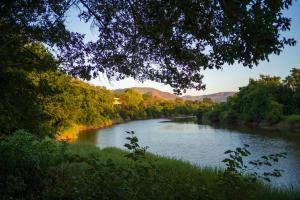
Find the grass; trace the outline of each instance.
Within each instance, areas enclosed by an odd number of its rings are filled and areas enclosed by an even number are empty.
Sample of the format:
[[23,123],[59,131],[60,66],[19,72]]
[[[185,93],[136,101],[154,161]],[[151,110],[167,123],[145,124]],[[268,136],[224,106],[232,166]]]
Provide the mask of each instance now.
[[[164,177],[171,182],[168,183],[176,190],[184,190],[183,188],[190,185],[192,188],[192,185],[197,186],[204,186],[209,190],[216,191],[220,191],[224,188],[219,188],[218,183],[217,185],[219,175],[222,171],[216,168],[211,168],[207,167],[203,168],[197,167],[189,163],[184,161],[171,158],[163,157],[149,153],[147,153],[147,159],[151,161],[158,169],[160,175]],[[125,156],[129,152],[113,147],[106,148],[101,150],[93,145],[76,143],[70,146],[70,152],[77,154],[81,156],[88,157],[95,156],[102,160],[111,159],[119,165],[125,167],[130,167],[134,165],[134,162],[126,158]],[[257,182],[251,186],[254,188],[251,195],[245,190],[243,196],[237,196],[237,199],[272,199],[276,200],[295,199],[300,199],[300,192],[292,189],[293,188],[275,188],[265,184],[261,182]]]
[[[217,178],[218,169],[208,168],[209,167],[200,168],[185,161],[175,159],[156,155],[150,153],[146,153],[147,157],[147,162],[150,161],[156,166],[165,174],[169,177],[181,179],[183,177],[202,177],[203,181],[208,183]],[[85,157],[96,157],[102,160],[112,159],[115,162],[124,167],[133,165],[135,162],[125,157],[128,152],[115,147],[111,147],[102,149],[100,149],[92,145],[84,143],[75,143],[71,145],[69,149],[71,153],[79,155]],[[197,176],[200,174],[202,176]]]

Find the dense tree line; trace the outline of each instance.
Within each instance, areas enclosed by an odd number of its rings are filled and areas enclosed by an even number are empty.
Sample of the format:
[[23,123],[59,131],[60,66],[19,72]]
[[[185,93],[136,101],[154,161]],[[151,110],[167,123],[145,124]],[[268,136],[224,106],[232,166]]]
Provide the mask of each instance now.
[[[0,124],[1,134],[9,134],[18,129],[24,129],[36,135],[42,136],[47,135],[53,136],[60,130],[75,123],[89,124],[98,123],[111,118],[112,113],[110,104],[112,97],[109,91],[99,87],[93,87],[81,81],[72,78],[59,71],[55,60],[49,52],[40,44],[26,46],[37,55],[37,59],[41,62],[35,64],[34,60],[27,55],[22,57],[22,61],[27,60],[31,62],[24,62],[20,67],[13,67],[9,65],[5,65],[1,67],[0,80],[0,112]],[[44,65],[39,64],[44,62]]]
[[218,104],[209,109],[199,110],[198,117],[202,120],[208,122],[228,124],[240,124],[263,125],[285,124],[289,126],[295,127],[300,125],[300,69],[295,68],[291,70],[291,74],[283,80],[278,77],[274,77],[261,75],[258,80],[250,79],[249,83],[246,87],[241,87],[236,95],[228,99],[227,103]]
[[[129,120],[163,117],[168,117],[178,115],[193,115],[198,110],[200,106],[206,106],[201,102],[185,102],[181,100],[171,101],[162,100],[147,94],[143,95],[134,90],[129,89],[124,92],[119,94],[115,94],[105,88],[97,86],[93,86],[78,79],[74,79],[63,73],[58,71],[36,72],[26,72],[23,70],[10,70],[5,73],[1,73],[1,94],[0,107],[1,111],[0,123],[1,133],[8,134],[18,129],[24,129],[36,134],[40,134],[53,135],[61,131],[74,125],[99,125],[109,123],[115,119],[128,121]],[[114,97],[119,97],[122,105],[113,105]]]
[[150,93],[141,94],[133,89],[129,89],[124,92],[115,95],[120,98],[122,105],[118,108],[120,116],[124,119],[137,119],[150,118],[165,117],[169,117],[181,115],[195,115],[198,109],[201,108],[210,106],[214,103],[211,101],[185,101],[179,98],[175,99],[174,101],[161,99],[151,95]]
[[[78,79],[69,76],[59,70],[53,57],[41,44],[27,46],[38,55],[40,60],[44,60],[46,66],[32,65],[24,64],[24,67],[1,67],[0,80],[0,129],[2,134],[8,134],[20,129],[24,129],[32,133],[40,136],[45,135],[54,136],[55,134],[75,125],[92,125],[111,124],[113,120],[129,120],[162,117],[168,117],[178,115],[192,115],[202,106],[206,103],[183,101],[179,99],[175,101],[168,101],[156,98],[149,94],[143,95],[132,89],[127,90],[120,94],[116,94],[102,87],[93,86]],[[119,97],[122,105],[113,105],[114,97]]]

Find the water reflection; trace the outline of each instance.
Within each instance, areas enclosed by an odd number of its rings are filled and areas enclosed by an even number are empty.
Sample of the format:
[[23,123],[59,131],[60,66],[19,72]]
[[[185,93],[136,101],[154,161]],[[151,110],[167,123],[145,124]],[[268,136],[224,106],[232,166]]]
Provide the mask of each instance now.
[[99,130],[89,130],[87,131],[81,131],[79,135],[78,141],[80,141],[82,143],[88,143],[95,144],[96,146],[97,142],[97,132],[98,134]]
[[244,144],[249,144],[252,154],[250,158],[251,160],[259,158],[260,156],[279,152],[288,152],[287,158],[278,163],[273,167],[285,170],[283,176],[273,181],[275,186],[284,186],[291,185],[300,188],[300,140],[299,133],[287,133],[258,130],[240,129],[227,129],[194,123],[186,122],[166,122],[168,119],[155,119],[153,120],[147,120],[135,121],[123,124],[119,124],[105,129],[88,131],[81,133],[78,139],[79,142],[88,142],[96,145],[102,148],[113,146],[122,148],[126,140],[126,135],[125,131],[135,131],[141,145],[150,147],[149,151],[156,154],[172,157],[188,161],[196,165],[202,166],[225,167],[221,161],[225,158],[224,153],[227,149],[233,149]]

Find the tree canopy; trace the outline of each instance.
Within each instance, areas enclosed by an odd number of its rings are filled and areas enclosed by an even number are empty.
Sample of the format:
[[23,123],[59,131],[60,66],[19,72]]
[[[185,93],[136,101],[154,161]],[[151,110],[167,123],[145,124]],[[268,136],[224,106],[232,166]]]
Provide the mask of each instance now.
[[[199,1],[189,0],[161,1],[145,0],[141,1],[129,0],[112,1],[108,0],[43,0],[39,1],[25,0],[5,0],[0,2],[0,67],[19,67],[29,62],[20,61],[20,55],[31,55],[33,64],[41,60],[26,45],[37,43],[43,43],[56,52],[57,59],[60,67],[70,74],[88,79],[96,76],[100,73],[104,73],[110,78],[120,79],[130,76],[141,81],[148,79],[167,84],[173,87],[175,92],[179,93],[189,88],[202,89],[206,87],[202,82],[202,70],[215,68],[219,69],[225,64],[232,64],[237,62],[249,67],[256,65],[262,60],[268,60],[268,56],[273,53],[280,54],[285,45],[295,45],[295,39],[282,37],[281,33],[290,29],[290,19],[284,16],[282,11],[290,7],[293,0],[244,0],[240,1],[218,0],[203,0]],[[99,34],[97,41],[85,41],[84,35],[68,30],[66,23],[68,12],[72,9],[79,9],[78,18],[86,23],[91,23],[97,30]]]
[[224,124],[238,124],[259,125],[263,126],[268,125],[274,125],[280,123],[284,129],[296,129],[300,124],[300,108],[299,75],[300,69],[293,68],[290,75],[288,76],[282,81],[280,77],[273,76],[261,75],[259,79],[250,79],[248,85],[240,88],[238,93],[232,97],[230,97],[226,103],[214,105],[212,109],[203,108],[198,114],[198,117],[209,122],[220,122]]

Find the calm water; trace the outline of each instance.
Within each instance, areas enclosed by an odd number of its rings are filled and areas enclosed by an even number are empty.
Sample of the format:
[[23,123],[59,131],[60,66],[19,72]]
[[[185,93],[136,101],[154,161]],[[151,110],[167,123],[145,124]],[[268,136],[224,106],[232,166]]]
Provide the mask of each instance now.
[[252,154],[249,159],[256,159],[263,155],[282,152],[288,152],[287,158],[280,161],[272,167],[279,169],[284,169],[283,176],[272,180],[274,185],[282,187],[289,186],[300,189],[300,133],[294,135],[291,133],[286,136],[286,134],[263,131],[254,133],[253,131],[241,131],[218,128],[206,125],[201,125],[194,123],[163,122],[168,119],[155,119],[153,120],[147,120],[135,121],[117,125],[104,129],[84,132],[80,134],[78,141],[92,143],[102,148],[114,146],[113,147],[125,148],[123,146],[126,142],[127,135],[124,131],[134,131],[139,139],[139,144],[143,146],[150,146],[149,152],[157,154],[184,160],[199,166],[224,167],[221,161],[225,158],[224,151],[235,148],[244,144],[249,144]]

